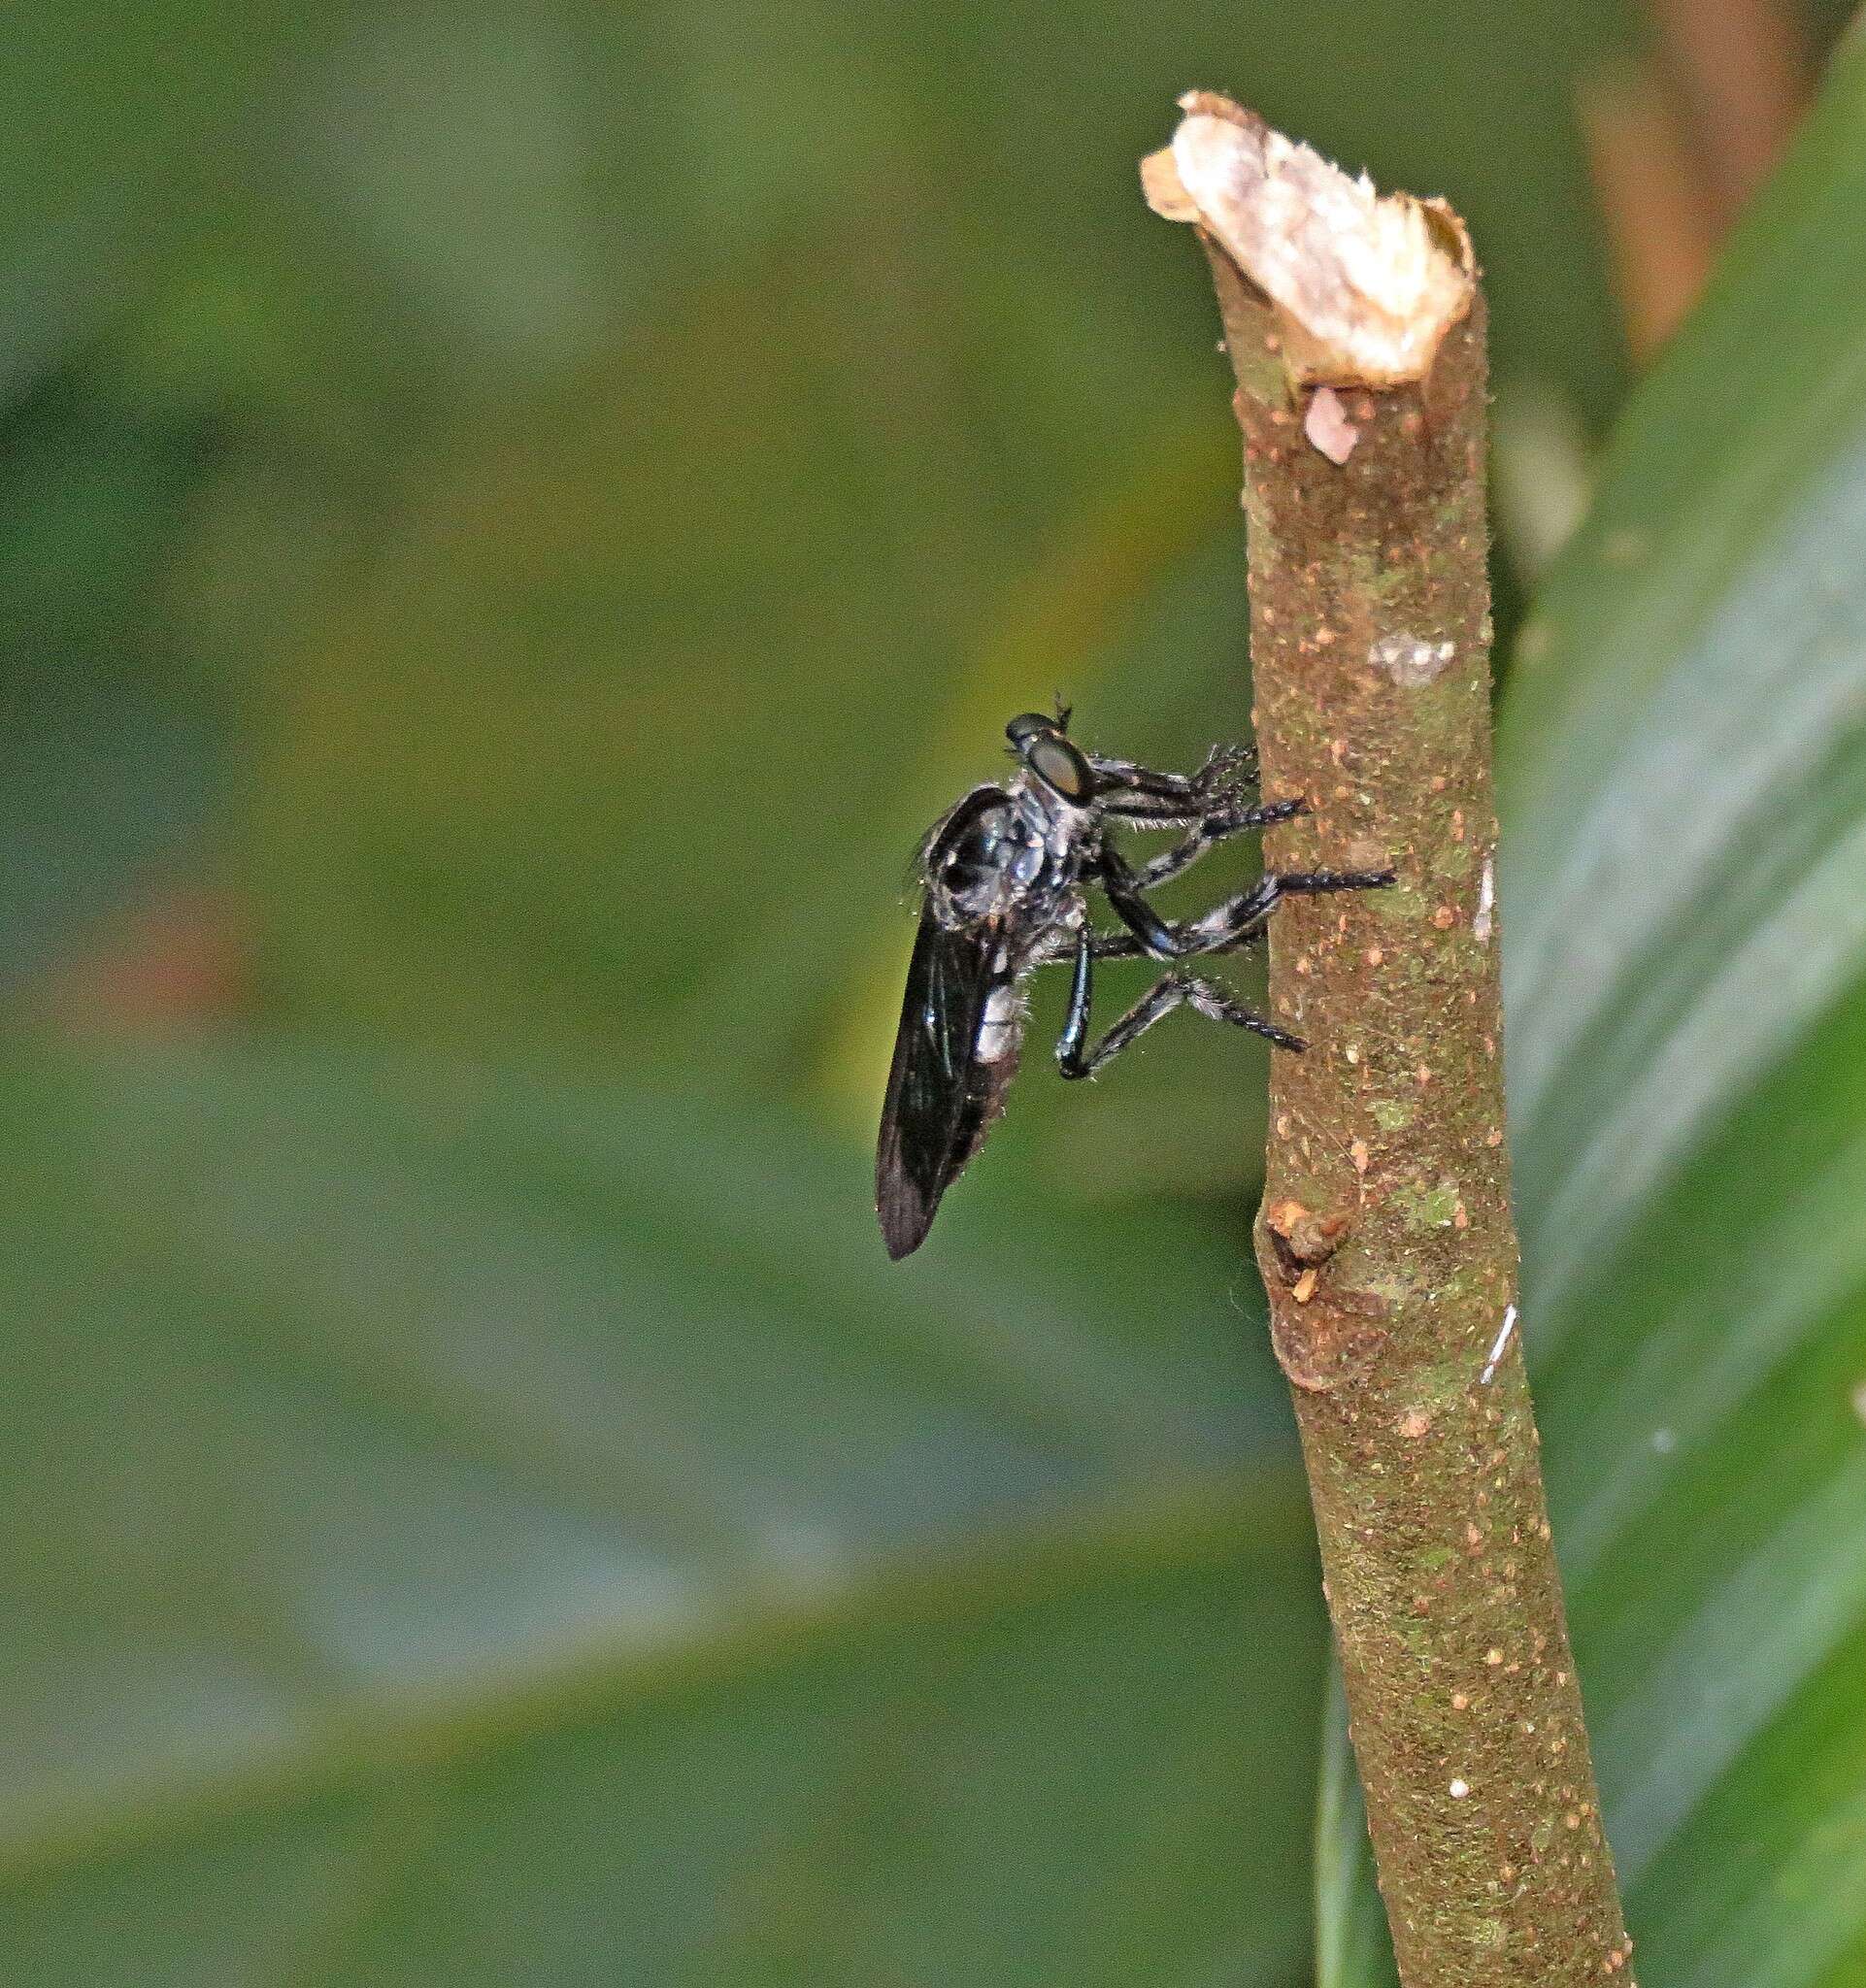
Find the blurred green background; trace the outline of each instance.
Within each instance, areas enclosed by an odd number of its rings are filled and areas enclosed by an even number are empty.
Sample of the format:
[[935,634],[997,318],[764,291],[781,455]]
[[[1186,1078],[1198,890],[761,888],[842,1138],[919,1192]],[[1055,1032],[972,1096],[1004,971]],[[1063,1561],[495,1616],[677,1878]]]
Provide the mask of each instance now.
[[[1255,1190],[1258,1045],[1170,1027],[1085,1096],[1033,1067],[921,1256],[887,1266],[870,1207],[870,1143],[907,947],[906,859],[926,821],[998,760],[1003,718],[1063,692],[1096,746],[1183,766],[1244,725],[1247,623],[1228,378],[1198,256],[1142,205],[1135,170],[1190,84],[1224,86],[1341,160],[1460,208],[1485,263],[1497,399],[1500,663],[1519,652],[1505,731],[1518,1164],[1551,1473],[1634,1920],[1680,1982],[1866,1982],[1866,1932],[1835,1888],[1866,1856],[1847,1668],[1866,1645],[1856,1381],[1866,1377],[1848,1174],[1866,1079],[1849,877],[1821,869],[1860,815],[1857,558],[1866,85],[1842,64],[1818,126],[1626,422],[1642,176],[1601,179],[1619,103],[1681,35],[1621,0],[1108,6],[103,4],[13,0],[0,32],[0,1225],[12,1288],[0,1333],[0,1977],[12,1984],[1288,1984],[1315,1978],[1312,1847],[1325,1658],[1302,1483],[1241,1235]],[[1320,1847],[1322,1980],[1374,1981],[1383,1962],[1338,1762]],[[1543,569],[1611,433],[1600,512],[1541,590]],[[1811,66],[1842,26],[1832,6],[1788,17]],[[1744,1200],[1787,1123],[1779,1210]],[[1730,1627],[1760,1607],[1787,1625],[1758,1656]],[[1815,925],[1770,923],[1812,878]]]

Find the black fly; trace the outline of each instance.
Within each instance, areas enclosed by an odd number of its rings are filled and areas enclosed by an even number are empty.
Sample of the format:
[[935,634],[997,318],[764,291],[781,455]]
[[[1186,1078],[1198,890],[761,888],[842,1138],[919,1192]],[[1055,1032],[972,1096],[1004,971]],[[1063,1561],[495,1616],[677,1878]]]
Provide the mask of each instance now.
[[[1067,735],[1068,712],[1053,718],[1025,712],[1006,727],[1019,769],[1006,784],[975,787],[928,832],[918,858],[924,896],[884,1101],[877,1155],[877,1208],[888,1254],[899,1260],[924,1241],[944,1193],[979,1149],[1017,1067],[1026,1011],[1021,983],[1041,965],[1073,962],[1068,1014],[1054,1053],[1064,1078],[1086,1077],[1181,1004],[1298,1051],[1304,1044],[1196,973],[1175,965],[1092,1046],[1086,1047],[1095,960],[1139,957],[1181,962],[1234,950],[1257,939],[1280,898],[1389,884],[1391,872],[1272,874],[1199,916],[1171,924],[1146,900],[1145,892],[1180,873],[1224,837],[1281,822],[1302,812],[1302,801],[1246,803],[1251,764],[1243,753],[1216,751],[1196,775],[1177,776],[1084,752]],[[1186,830],[1178,843],[1145,862],[1129,864],[1108,832],[1115,825]],[[1088,924],[1085,887],[1098,886],[1124,929],[1097,935]]]

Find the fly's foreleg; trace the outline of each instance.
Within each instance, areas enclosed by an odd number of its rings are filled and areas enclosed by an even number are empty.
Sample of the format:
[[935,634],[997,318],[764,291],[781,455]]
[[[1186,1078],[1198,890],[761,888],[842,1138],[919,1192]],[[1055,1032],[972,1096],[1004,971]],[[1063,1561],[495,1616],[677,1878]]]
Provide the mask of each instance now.
[[1106,814],[1137,825],[1192,826],[1230,816],[1238,817],[1228,834],[1244,827],[1268,825],[1300,811],[1300,804],[1275,803],[1267,811],[1241,806],[1237,790],[1254,785],[1255,756],[1245,748],[1216,748],[1196,774],[1188,776],[1156,771],[1132,761],[1088,755],[1097,778],[1101,808]]

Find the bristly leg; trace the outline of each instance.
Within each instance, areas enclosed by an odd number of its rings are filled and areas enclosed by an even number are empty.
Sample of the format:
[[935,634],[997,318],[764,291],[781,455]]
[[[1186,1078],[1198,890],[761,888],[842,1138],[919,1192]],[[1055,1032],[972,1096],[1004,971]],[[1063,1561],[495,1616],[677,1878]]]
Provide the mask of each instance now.
[[1057,1070],[1066,1080],[1088,1078],[1148,1030],[1182,1005],[1189,1005],[1206,1017],[1257,1033],[1277,1046],[1299,1052],[1307,1045],[1300,1039],[1254,1012],[1210,981],[1176,968],[1164,975],[1089,1048],[1083,1050],[1092,1004],[1094,940],[1085,927],[1078,933],[1067,1018],[1056,1047]]
[[1162,959],[1188,958],[1228,947],[1255,931],[1283,897],[1382,887],[1394,881],[1393,872],[1350,872],[1268,873],[1253,885],[1204,913],[1176,925],[1166,920],[1142,895],[1141,873],[1128,865],[1116,851],[1104,845],[1099,861],[1099,880],[1113,910],[1150,956]]
[[[1306,811],[1306,803],[1297,799],[1219,811],[1204,818],[1174,846],[1134,867],[1131,873],[1135,887],[1146,890],[1178,876],[1222,840],[1249,830],[1277,825]],[[1125,814],[1121,818],[1136,826],[1148,825],[1144,819]]]
[[1206,1016],[1255,1032],[1278,1046],[1300,1052],[1307,1044],[1202,977],[1180,971],[1166,973],[1107,1033],[1092,1049],[1084,1049],[1092,1006],[1094,960],[1113,958],[1196,958],[1237,950],[1261,937],[1273,909],[1285,897],[1382,887],[1394,881],[1393,872],[1344,872],[1272,873],[1212,911],[1175,926],[1164,920],[1139,893],[1139,875],[1112,851],[1104,849],[1100,868],[1102,888],[1128,930],[1115,934],[1094,934],[1085,921],[1077,928],[1069,950],[1047,950],[1033,964],[1074,962],[1065,1025],[1055,1047],[1058,1072],[1069,1080],[1088,1077],[1178,1006],[1188,1004]]
[[1307,1046],[1302,1040],[1256,1013],[1207,979],[1176,969],[1162,976],[1107,1032],[1092,1048],[1084,1049],[1093,998],[1093,959],[1103,950],[1084,925],[1077,933],[1071,989],[1065,1023],[1054,1051],[1060,1076],[1071,1080],[1088,1077],[1176,1008],[1187,1003],[1205,1016],[1256,1033],[1280,1047],[1299,1052]]
[[1178,957],[1195,957],[1231,948],[1259,935],[1276,906],[1285,898],[1388,887],[1396,880],[1394,871],[1344,872],[1320,870],[1312,872],[1269,873],[1249,888],[1209,911],[1173,928]]
[[[1236,828],[1267,824],[1301,811],[1302,803],[1269,803],[1272,813],[1239,806],[1239,789],[1255,785],[1256,755],[1244,747],[1216,747],[1198,772],[1189,776],[1161,772],[1128,760],[1088,755],[1096,777],[1103,814],[1138,825],[1192,826],[1211,818],[1238,815]],[[1259,821],[1242,818],[1261,813]]]

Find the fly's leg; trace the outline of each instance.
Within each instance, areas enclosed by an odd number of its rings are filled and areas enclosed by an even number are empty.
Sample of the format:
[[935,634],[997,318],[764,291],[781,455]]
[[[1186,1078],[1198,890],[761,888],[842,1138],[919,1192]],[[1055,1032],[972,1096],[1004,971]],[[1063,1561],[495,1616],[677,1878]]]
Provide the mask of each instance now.
[[1182,949],[1175,928],[1143,897],[1136,874],[1116,851],[1104,845],[1096,868],[1100,884],[1113,910],[1148,954],[1158,959],[1176,958]]
[[[1273,874],[1209,911],[1172,927],[1142,901],[1130,899],[1146,937],[1133,930],[1060,935],[1045,942],[1028,962],[1035,967],[1074,961],[1080,942],[1086,936],[1095,961],[1167,957],[1201,958],[1241,950],[1262,938],[1272,910],[1286,896],[1321,894],[1333,890],[1381,887],[1393,881],[1393,873],[1342,873],[1324,872]],[[1163,953],[1161,947],[1169,944],[1177,950]]]
[[[1181,874],[1219,842],[1245,831],[1276,825],[1305,811],[1306,804],[1300,799],[1218,811],[1200,821],[1178,844],[1133,868],[1131,875],[1134,888],[1148,890]],[[1137,826],[1146,826],[1145,820],[1124,814],[1121,818]]]
[[1315,872],[1272,873],[1209,911],[1176,926],[1169,923],[1141,896],[1143,874],[1104,847],[1097,869],[1104,891],[1127,931],[1096,935],[1083,918],[1067,947],[1055,943],[1038,951],[1031,965],[1051,964],[1073,956],[1072,981],[1064,1026],[1055,1049],[1059,1073],[1071,1080],[1088,1077],[1173,1010],[1186,1004],[1203,1015],[1256,1033],[1280,1047],[1300,1051],[1304,1043],[1201,977],[1177,969],[1166,974],[1090,1048],[1084,1049],[1092,1004],[1094,960],[1140,957],[1188,959],[1238,950],[1261,937],[1271,912],[1283,898],[1386,886],[1394,880],[1394,872]]
[[1097,865],[1099,880],[1113,910],[1149,954],[1159,959],[1189,958],[1224,949],[1255,934],[1281,900],[1284,897],[1381,887],[1394,881],[1394,872],[1346,872],[1270,873],[1248,889],[1199,916],[1174,926],[1144,899],[1140,874],[1104,844]]
[[1179,957],[1199,957],[1249,943],[1261,933],[1274,908],[1284,898],[1385,887],[1395,880],[1395,872],[1341,872],[1321,870],[1311,873],[1268,873],[1249,889],[1173,929]]
[[[1096,961],[1155,958],[1131,932],[1120,931],[1112,933],[1096,933],[1093,944],[1093,954]],[[1200,947],[1196,955],[1201,958],[1241,951],[1263,938],[1263,927],[1260,925],[1220,943]]]
[[1092,1047],[1083,1052],[1088,1013],[1093,947],[1084,935],[1079,939],[1068,1021],[1057,1046],[1058,1071],[1067,1079],[1089,1077],[1159,1020],[1183,1004],[1205,1016],[1256,1033],[1280,1047],[1300,1052],[1306,1045],[1301,1040],[1250,1010],[1209,981],[1177,969],[1164,975]]
[[1081,1057],[1092,1007],[1092,965],[1098,944],[1084,920],[1077,929],[1074,945],[1074,965],[1064,1026],[1054,1050],[1059,1073],[1067,1079],[1088,1075],[1089,1068]]
[[1186,776],[1154,771],[1128,760],[1116,759],[1091,753],[1087,756],[1105,803],[1118,804],[1126,800],[1161,804],[1178,803],[1181,819],[1203,812],[1216,794],[1208,776]]
[[[1120,930],[1112,932],[1094,931],[1091,941],[1093,961],[1098,962],[1113,960],[1126,961],[1153,957],[1131,932]],[[1074,962],[1078,944],[1075,934],[1067,934],[1047,943],[1027,962],[1034,968]],[[1263,928],[1259,926],[1219,944],[1202,947],[1198,956],[1205,957],[1240,951],[1263,938]]]
[[1246,749],[1216,747],[1197,774],[1186,776],[1156,771],[1128,760],[1087,755],[1096,776],[1102,812],[1136,825],[1197,826],[1215,818],[1239,817],[1229,833],[1245,827],[1269,825],[1300,811],[1300,804],[1276,803],[1263,810],[1240,807],[1235,796],[1240,785],[1254,784],[1255,757]]

